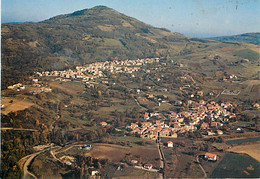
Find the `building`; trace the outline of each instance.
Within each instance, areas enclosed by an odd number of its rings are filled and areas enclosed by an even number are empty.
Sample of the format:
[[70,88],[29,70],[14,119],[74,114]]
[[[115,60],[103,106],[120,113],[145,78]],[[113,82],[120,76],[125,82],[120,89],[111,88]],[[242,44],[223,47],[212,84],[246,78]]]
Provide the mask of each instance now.
[[167,147],[173,147],[173,142],[171,141],[167,141]]
[[206,152],[204,156],[205,158],[206,159],[212,161],[216,161],[217,159],[217,155],[215,154]]
[[151,170],[153,166],[152,164],[145,164],[144,167],[146,169]]
[[223,135],[223,131],[219,130],[217,130],[218,135]]
[[85,144],[87,145],[83,145],[82,148],[83,149],[90,150],[92,146],[89,144]]
[[99,174],[99,171],[98,170],[94,168],[90,168],[89,171],[90,175],[94,176]]
[[104,121],[103,121],[99,123],[102,127],[106,127],[107,125],[108,124]]
[[204,121],[201,125],[201,129],[208,129],[209,128],[209,124],[205,122]]
[[149,113],[145,112],[144,117],[145,120],[149,120]]

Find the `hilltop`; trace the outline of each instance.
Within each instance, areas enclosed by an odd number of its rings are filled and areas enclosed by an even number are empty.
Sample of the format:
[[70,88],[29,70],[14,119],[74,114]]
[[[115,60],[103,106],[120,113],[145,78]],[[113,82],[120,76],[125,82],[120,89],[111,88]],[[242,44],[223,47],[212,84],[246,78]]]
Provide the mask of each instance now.
[[251,43],[256,45],[260,45],[260,40],[259,42],[260,37],[260,33],[246,33],[242,34],[229,36],[225,36],[215,37],[208,38],[206,39],[221,41],[239,42]]

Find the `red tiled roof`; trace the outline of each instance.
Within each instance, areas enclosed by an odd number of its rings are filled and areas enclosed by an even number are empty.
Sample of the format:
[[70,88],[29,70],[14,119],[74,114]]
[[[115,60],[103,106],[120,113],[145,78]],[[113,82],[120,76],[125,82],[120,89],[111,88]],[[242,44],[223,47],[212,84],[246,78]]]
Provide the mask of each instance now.
[[205,155],[206,156],[210,157],[211,158],[215,158],[216,154],[206,152]]

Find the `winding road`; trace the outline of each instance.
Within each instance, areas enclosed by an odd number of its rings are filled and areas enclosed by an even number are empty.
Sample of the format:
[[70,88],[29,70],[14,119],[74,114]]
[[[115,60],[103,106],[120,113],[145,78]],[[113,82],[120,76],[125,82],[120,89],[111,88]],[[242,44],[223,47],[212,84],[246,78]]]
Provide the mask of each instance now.
[[197,156],[197,161],[200,167],[204,174],[204,178],[207,178],[207,174],[204,169],[200,163],[199,158],[199,156]]
[[23,179],[30,179],[32,178],[37,179],[37,177],[35,175],[28,171],[28,167],[29,167],[33,159],[38,155],[44,151],[40,151],[42,152],[38,152],[30,155],[30,156],[26,161],[23,167],[23,172],[24,174]]

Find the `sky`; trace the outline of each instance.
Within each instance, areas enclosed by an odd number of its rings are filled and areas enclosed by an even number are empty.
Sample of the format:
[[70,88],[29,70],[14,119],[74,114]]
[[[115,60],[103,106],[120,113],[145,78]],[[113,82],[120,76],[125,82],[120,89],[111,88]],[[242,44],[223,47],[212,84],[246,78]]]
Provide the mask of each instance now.
[[135,18],[153,26],[166,28],[174,32],[178,32],[191,37],[211,37],[228,35],[232,35],[250,32],[260,32],[260,0],[2,0],[1,5],[1,19],[2,23],[13,22],[38,22],[57,15],[71,13],[75,11],[93,7],[99,5],[104,5],[114,9],[124,14]]

